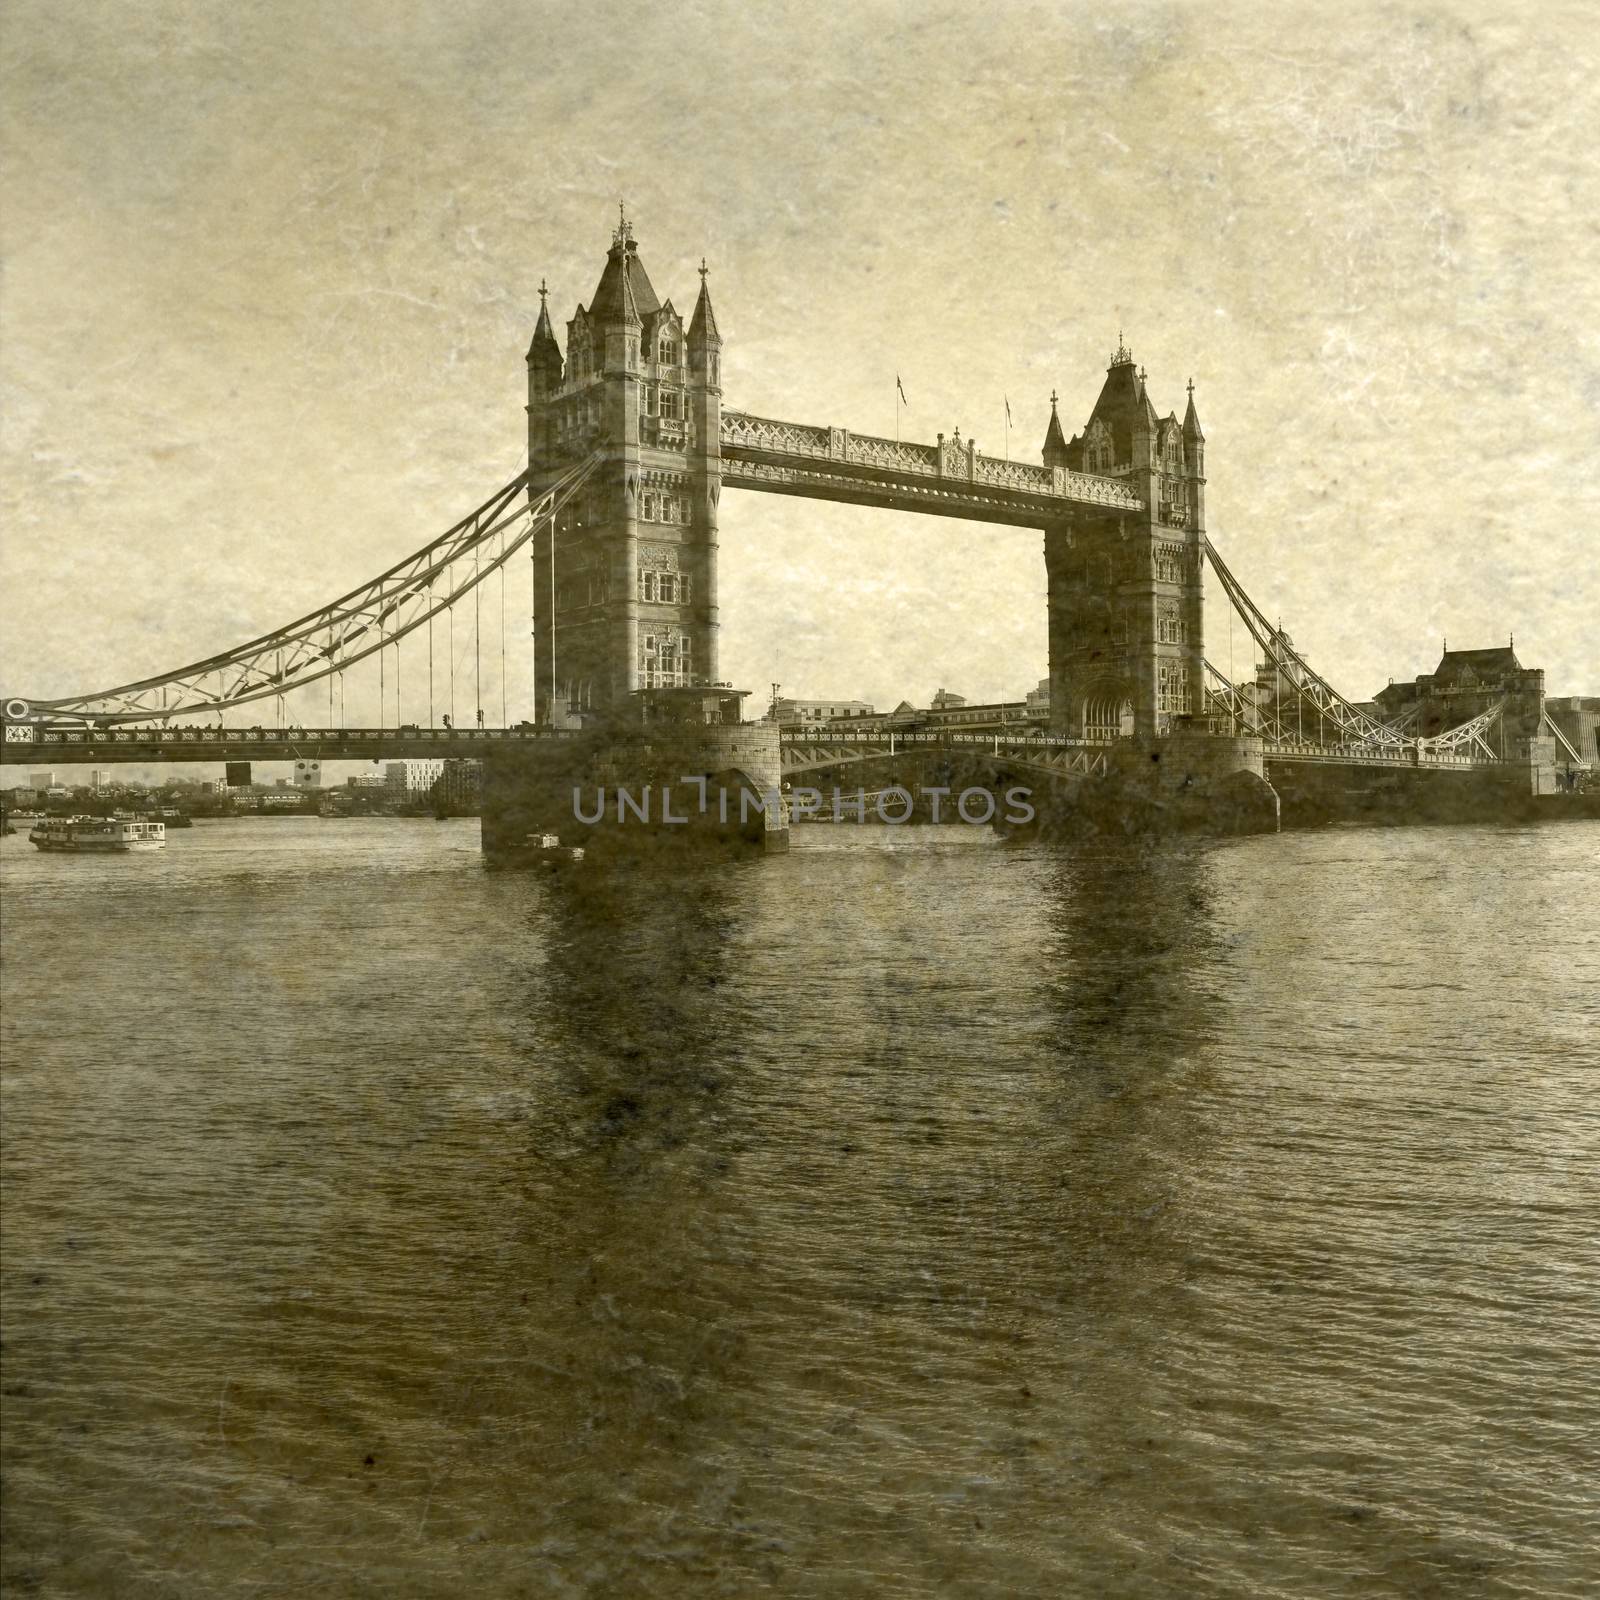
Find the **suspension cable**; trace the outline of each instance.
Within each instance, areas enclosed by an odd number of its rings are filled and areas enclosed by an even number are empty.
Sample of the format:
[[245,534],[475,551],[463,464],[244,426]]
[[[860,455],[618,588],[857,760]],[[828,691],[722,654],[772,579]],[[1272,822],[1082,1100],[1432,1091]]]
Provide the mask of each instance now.
[[479,563],[479,552],[474,549],[474,569],[475,577],[473,593],[474,605],[474,690],[476,706],[476,725],[481,726],[483,721],[481,679],[480,597],[480,592],[476,577]]
[[428,705],[429,727],[435,727],[434,708],[434,618],[432,610],[434,580],[431,575],[428,583],[430,612],[428,620]]
[[509,727],[507,697],[507,655],[505,613],[505,579],[504,554],[504,536],[502,531],[501,540],[501,564],[499,570],[500,651],[502,712],[501,727]]
[[552,511],[550,522],[550,590],[548,614],[550,641],[551,696],[549,711],[550,724],[554,727],[557,689],[557,664],[556,641],[557,612],[556,597],[556,514]]
[[[594,471],[598,457],[592,456],[568,470],[539,497],[529,496],[526,470],[451,529],[365,584],[268,634],[169,672],[88,694],[61,698],[29,697],[37,710],[104,724],[227,711],[237,705],[293,691],[380,652],[392,640],[417,629],[441,608],[454,604],[534,536],[542,520],[570,500]],[[442,596],[430,587],[430,580],[457,564],[470,548],[476,557],[464,583]],[[495,534],[505,534],[497,552]]]
[[[1227,603],[1228,627],[1228,675],[1230,682],[1235,681],[1233,655],[1234,609],[1230,599]],[[1230,703],[1230,719],[1233,735],[1237,737],[1239,730],[1237,712]]]

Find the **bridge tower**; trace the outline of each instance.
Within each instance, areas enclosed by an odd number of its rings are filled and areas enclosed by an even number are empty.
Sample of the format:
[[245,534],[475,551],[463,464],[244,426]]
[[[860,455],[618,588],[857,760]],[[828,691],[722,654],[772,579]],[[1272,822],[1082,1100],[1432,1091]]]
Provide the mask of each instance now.
[[541,309],[527,357],[530,496],[535,499],[568,469],[594,454],[600,465],[576,500],[535,538],[536,721],[571,726],[618,710],[635,690],[715,684],[718,678],[716,568],[720,465],[721,345],[702,262],[700,294],[688,327],[670,299],[661,302],[640,259],[631,224],[621,216],[593,296],[568,322],[564,359],[541,291]]
[[1190,383],[1187,415],[1158,417],[1128,347],[1119,339],[1099,397],[1082,434],[1065,439],[1052,395],[1052,413],[1043,449],[1044,465],[1120,479],[1136,491],[1146,508],[1137,514],[1080,510],[1045,533],[1052,724],[1059,731],[1076,737],[1155,736],[1174,730],[1176,718],[1198,714],[1203,703],[1204,441]]

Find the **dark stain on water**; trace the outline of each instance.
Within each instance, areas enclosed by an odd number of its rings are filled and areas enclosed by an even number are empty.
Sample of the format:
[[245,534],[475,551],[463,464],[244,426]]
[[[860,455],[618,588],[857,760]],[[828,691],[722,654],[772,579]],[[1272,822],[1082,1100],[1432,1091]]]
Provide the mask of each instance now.
[[1597,1047],[1600,828],[1349,830],[1159,848],[1000,846],[975,829],[809,829],[788,857],[728,869],[578,878],[484,872],[472,823],[204,823],[138,862],[45,857],[3,842],[3,1565],[7,1593],[128,1597],[393,1596],[1575,1596],[1591,1593],[1597,1502]]

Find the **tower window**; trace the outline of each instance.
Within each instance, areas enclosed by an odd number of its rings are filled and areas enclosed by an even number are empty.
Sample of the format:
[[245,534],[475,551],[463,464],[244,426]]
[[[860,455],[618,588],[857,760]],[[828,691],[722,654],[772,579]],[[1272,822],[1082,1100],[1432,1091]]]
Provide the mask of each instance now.
[[660,342],[660,362],[664,364],[673,365],[677,364],[679,357],[679,348],[675,339],[663,337]]

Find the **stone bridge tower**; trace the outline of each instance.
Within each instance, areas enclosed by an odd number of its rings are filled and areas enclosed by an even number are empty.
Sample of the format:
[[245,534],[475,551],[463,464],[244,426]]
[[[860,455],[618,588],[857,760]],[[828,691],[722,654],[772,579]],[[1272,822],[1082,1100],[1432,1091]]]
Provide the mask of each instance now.
[[1158,417],[1128,348],[1120,341],[1084,433],[1064,438],[1054,398],[1043,454],[1044,465],[1120,479],[1144,500],[1142,513],[1103,513],[1084,509],[1045,533],[1052,725],[1074,737],[1153,736],[1174,730],[1177,718],[1198,715],[1203,707],[1204,441],[1190,384],[1186,417]]
[[530,496],[535,499],[573,465],[596,453],[601,462],[580,496],[558,517],[553,533],[547,523],[534,540],[537,721],[571,726],[616,710],[635,689],[714,684],[718,680],[716,570],[720,468],[721,344],[702,265],[699,298],[687,326],[672,302],[660,302],[639,256],[631,225],[620,218],[593,297],[569,319],[564,359],[541,291],[541,309],[527,357]]

